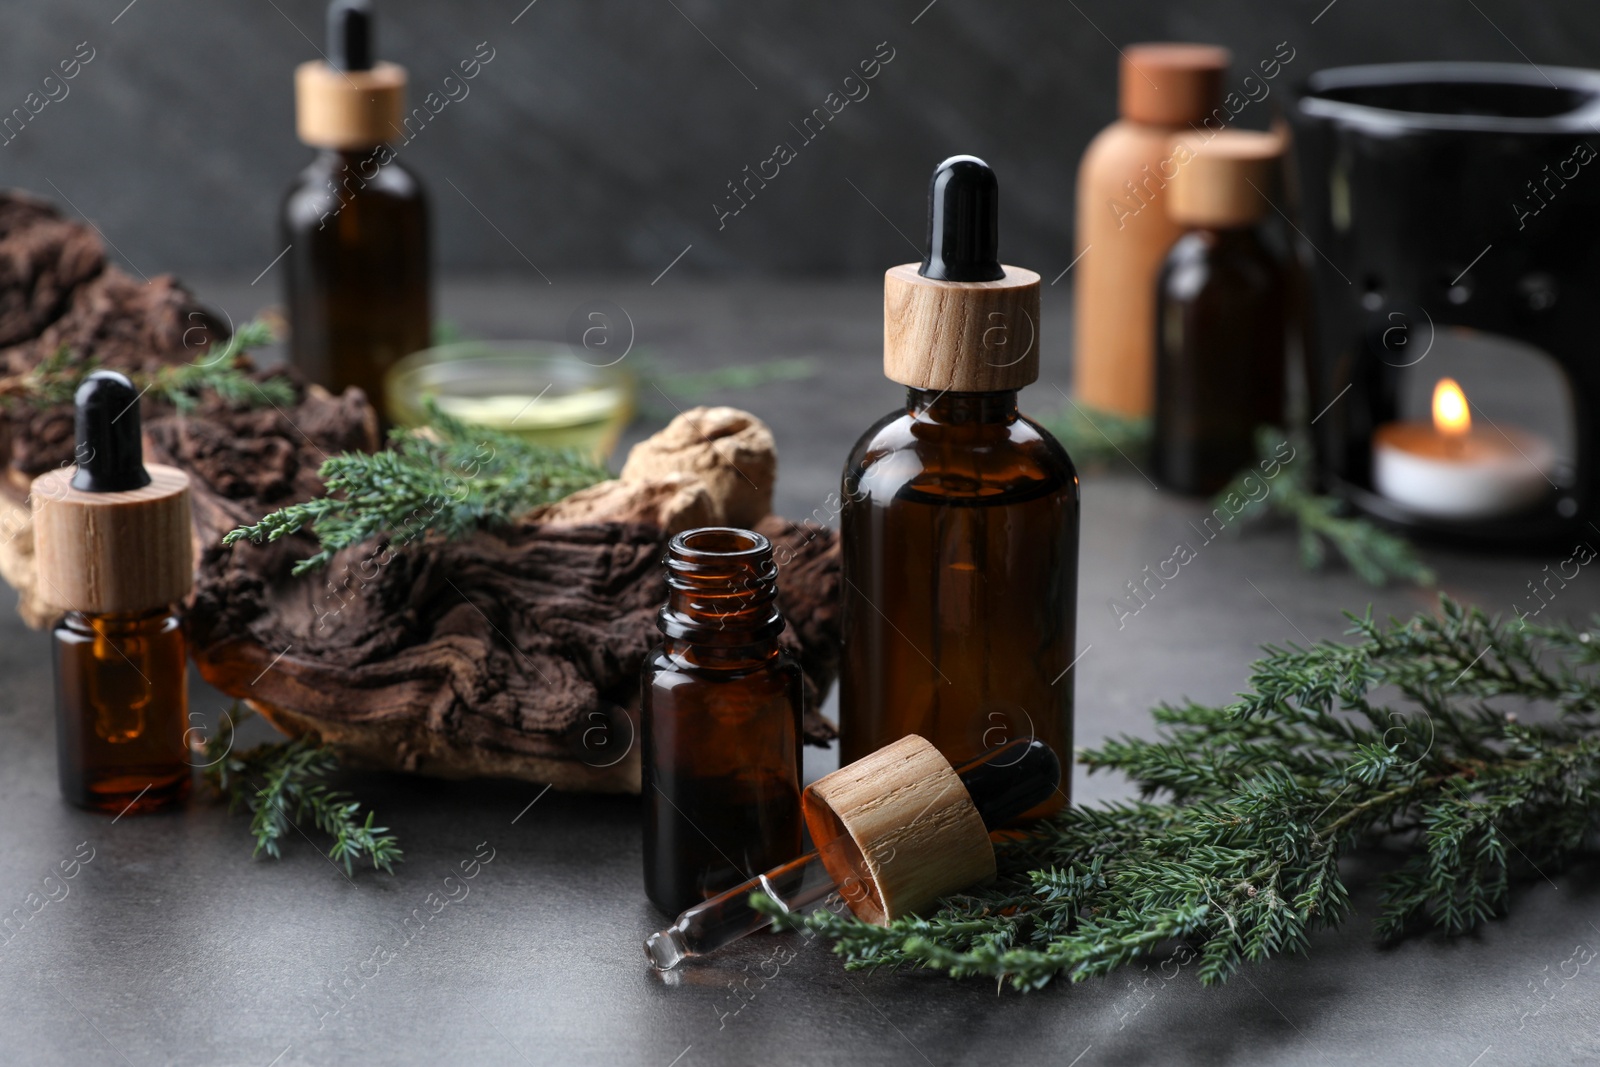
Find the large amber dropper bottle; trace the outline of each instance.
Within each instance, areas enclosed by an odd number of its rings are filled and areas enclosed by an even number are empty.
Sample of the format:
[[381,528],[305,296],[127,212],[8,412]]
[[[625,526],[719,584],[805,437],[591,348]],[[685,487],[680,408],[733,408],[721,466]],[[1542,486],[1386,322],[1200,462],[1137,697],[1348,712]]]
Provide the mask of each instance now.
[[69,610],[53,631],[56,677],[59,783],[64,797],[75,805],[116,814],[159,810],[181,801],[191,789],[191,770],[184,739],[187,726],[186,659],[181,621],[173,608],[191,589],[193,565],[188,477],[177,468],[143,464],[137,391],[123,374],[97,370],[76,390],[77,467],[53,471],[34,480],[30,493],[38,576],[45,594]]
[[[1017,390],[1037,379],[1039,354],[1039,275],[998,261],[998,186],[991,168],[975,157],[957,156],[940,163],[931,181],[927,259],[889,269],[885,279],[885,373],[908,388],[906,404],[871,427],[854,448],[844,470],[842,526],[844,655],[841,680],[841,763],[850,763],[910,733],[920,734],[956,765],[1015,738],[1035,738],[1048,744],[1065,768],[1070,767],[1079,511],[1078,478],[1066,451],[1047,431],[1017,411]],[[1026,814],[1040,816],[1065,804],[1065,790]]]
[[336,391],[358,385],[383,416],[384,373],[403,356],[428,346],[431,338],[428,209],[421,183],[400,162],[390,139],[407,136],[403,118],[406,71],[395,64],[374,61],[372,14],[365,0],[337,0],[329,7],[328,59],[305,62],[296,71],[297,133],[317,153],[286,196],[282,217],[291,352],[294,365],[313,381]]

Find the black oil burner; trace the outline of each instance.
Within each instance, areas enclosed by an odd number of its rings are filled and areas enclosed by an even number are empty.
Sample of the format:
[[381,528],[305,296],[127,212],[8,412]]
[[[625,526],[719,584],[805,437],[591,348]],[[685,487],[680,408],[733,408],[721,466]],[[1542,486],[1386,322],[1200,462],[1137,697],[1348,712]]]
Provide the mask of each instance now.
[[1600,179],[1600,72],[1509,64],[1418,63],[1329,69],[1311,76],[1292,112],[1304,260],[1311,268],[1308,406],[1324,484],[1370,515],[1420,535],[1481,547],[1540,549],[1595,536],[1600,516]]

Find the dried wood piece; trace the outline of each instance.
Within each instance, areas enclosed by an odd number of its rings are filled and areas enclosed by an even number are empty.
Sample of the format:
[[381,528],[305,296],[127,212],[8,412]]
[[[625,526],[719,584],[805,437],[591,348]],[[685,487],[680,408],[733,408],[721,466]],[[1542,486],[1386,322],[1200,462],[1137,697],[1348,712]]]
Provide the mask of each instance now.
[[722,502],[722,523],[747,528],[771,513],[772,487],[776,478],[776,452],[773,437],[765,424],[748,413],[730,407],[696,407],[672,420],[666,428],[632,449],[622,471],[621,481],[641,482],[677,473],[692,476],[707,484],[713,498]]
[[[19,191],[0,191],[0,381],[25,374],[62,345],[107,367],[137,373],[203,356],[212,340],[227,333],[220,323],[169,275],[141,282],[106,264],[101,240],[89,225],[65,219],[51,203]],[[26,499],[33,477],[71,462],[74,440],[71,404],[37,407],[14,401],[0,407],[0,575],[19,590],[19,612],[31,626],[48,626],[62,609],[36,593],[31,522]],[[147,418],[162,407],[147,397],[142,407]]]
[[[672,528],[636,519],[686,489],[682,473],[635,483],[623,479],[595,488],[626,521],[611,521],[587,506],[575,525],[547,507],[509,530],[484,531],[457,543],[423,538],[402,548],[378,543],[345,550],[321,574],[293,578],[292,564],[314,550],[305,538],[220,549],[220,525],[212,531],[189,618],[196,659],[209,682],[248,701],[288,733],[314,732],[359,763],[442,776],[510,776],[592,791],[638,791],[638,671],[658,637],[654,618],[667,593],[659,562]],[[791,624],[783,640],[801,662],[808,679],[808,738],[821,743],[832,737],[832,726],[815,711],[837,668],[837,552],[831,530],[769,517],[756,526],[774,541],[780,572],[780,606]],[[216,471],[208,461],[196,475],[197,524],[203,528],[236,511],[233,502],[201,516]],[[223,459],[228,477],[258,480],[254,471],[275,469],[264,453]],[[698,492],[712,521],[726,521],[725,503],[704,483]],[[179,419],[151,426],[151,437],[170,441]],[[742,412],[741,425],[766,428]],[[718,448],[715,437],[700,444],[708,452]]]

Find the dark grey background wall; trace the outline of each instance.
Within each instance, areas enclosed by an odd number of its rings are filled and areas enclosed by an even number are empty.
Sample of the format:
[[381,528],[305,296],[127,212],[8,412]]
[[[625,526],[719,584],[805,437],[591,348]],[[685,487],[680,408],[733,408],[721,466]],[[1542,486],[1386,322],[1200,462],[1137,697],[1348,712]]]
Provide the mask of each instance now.
[[[1259,127],[1293,82],[1322,65],[1425,58],[1488,59],[1555,65],[1600,65],[1600,12],[1586,0],[1226,0],[1204,3],[1115,0],[823,0],[737,3],[730,0],[380,0],[380,51],[410,68],[414,103],[485,43],[494,54],[463,98],[444,107],[402,151],[433,192],[437,258],[444,271],[568,275],[609,271],[653,276],[692,244],[675,270],[716,275],[868,273],[913,257],[906,238],[920,244],[926,175],[936,160],[957,150],[981,154],[997,167],[1003,184],[1005,257],[1053,276],[1070,262],[1072,190],[1077,159],[1089,137],[1113,115],[1117,42],[1193,38],[1233,48],[1237,79],[1286,40],[1296,55],[1266,102],[1249,107],[1239,124]],[[322,0],[33,0],[0,4],[0,115],[17,106],[86,41],[94,59],[0,151],[0,181],[47,194],[95,221],[122,256],[139,270],[256,276],[282,247],[274,232],[278,197],[308,154],[293,138],[291,71],[323,45]],[[792,129],[883,43],[894,53],[862,100],[850,104],[809,144]],[[780,140],[798,146],[797,157],[721,230],[716,204],[728,204],[726,183],[767,158]]]

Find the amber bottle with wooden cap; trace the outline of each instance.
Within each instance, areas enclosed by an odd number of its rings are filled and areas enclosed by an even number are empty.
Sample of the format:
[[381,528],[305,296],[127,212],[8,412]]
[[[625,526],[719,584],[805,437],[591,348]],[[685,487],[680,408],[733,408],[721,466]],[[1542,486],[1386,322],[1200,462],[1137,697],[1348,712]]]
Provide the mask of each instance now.
[[35,480],[30,491],[38,578],[47,597],[69,610],[54,630],[59,781],[63,795],[73,804],[116,814],[160,810],[187,796],[191,778],[184,738],[187,727],[186,658],[181,622],[174,607],[193,587],[189,478],[177,468],[143,464],[137,391],[123,374],[100,370],[90,375],[76,392],[77,467],[50,472]]
[[801,849],[800,774],[803,685],[799,664],[777,644],[785,624],[776,607],[776,571],[771,544],[761,534],[735,528],[699,528],[672,537],[665,558],[669,596],[657,619],[664,640],[648,657],[643,671],[642,744],[645,885],[648,897],[664,912],[672,915],[797,855]]
[[[959,155],[939,164],[932,181],[927,259],[889,269],[885,279],[885,374],[908,389],[906,403],[867,431],[849,456],[844,473],[842,523],[844,651],[840,695],[842,762],[853,762],[910,733],[923,735],[951,760],[960,763],[1007,740],[1037,737],[1070,762],[1079,511],[1078,480],[1071,459],[1051,434],[1018,412],[1017,391],[1037,378],[1039,356],[1039,275],[998,262],[998,187],[993,171],[979,159]],[[1043,814],[1065,802],[1059,795],[1029,814]]]
[[406,70],[392,63],[374,61],[372,14],[365,0],[335,0],[329,9],[328,59],[305,62],[296,71],[297,136],[317,153],[286,196],[281,219],[292,361],[310,380],[336,391],[357,385],[383,415],[385,373],[398,359],[431,343],[428,207],[418,178],[399,162],[389,140],[406,136],[404,109]]
[[674,924],[645,940],[646,955],[658,969],[671,969],[684,959],[711,952],[770,924],[772,917],[751,907],[750,894],[761,891],[789,912],[800,912],[837,895],[837,908],[848,907],[863,920],[882,925],[903,915],[926,911],[941,897],[991,879],[997,870],[988,832],[1002,828],[1058,791],[1062,765],[1044,742],[1017,739],[955,770],[927,740],[913,734],[808,786],[801,801],[817,849],[685,911]]
[[1279,170],[1284,143],[1277,135],[1227,130],[1213,137],[1177,175],[1169,190],[1170,215],[1188,230],[1171,249],[1158,282],[1156,395],[1150,475],[1164,487],[1193,495],[1214,494],[1255,457],[1254,430],[1261,425],[1283,426],[1289,286],[1288,264],[1264,240],[1261,226]]
[[1193,44],[1139,44],[1124,49],[1119,77],[1120,119],[1096,136],[1085,152],[1078,172],[1074,288],[1074,393],[1081,404],[1131,417],[1148,416],[1152,403],[1154,285],[1166,254],[1182,231],[1168,211],[1168,187],[1209,132],[1205,124],[1222,102],[1224,77],[1230,57],[1223,48]]

